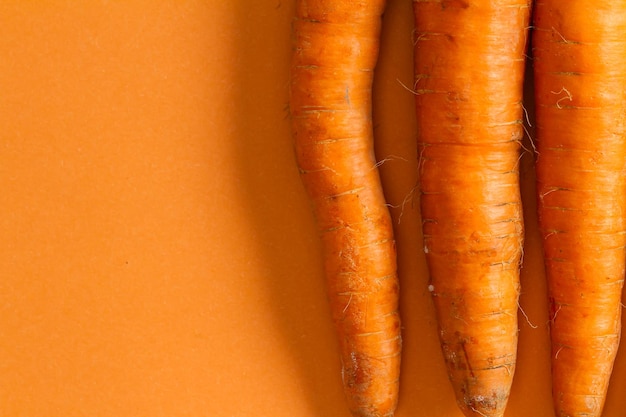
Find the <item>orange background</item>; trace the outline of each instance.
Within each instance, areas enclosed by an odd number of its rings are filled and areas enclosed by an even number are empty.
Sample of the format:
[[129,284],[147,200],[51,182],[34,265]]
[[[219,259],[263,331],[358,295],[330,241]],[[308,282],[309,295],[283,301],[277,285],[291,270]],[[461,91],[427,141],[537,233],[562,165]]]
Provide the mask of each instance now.
[[[8,1],[0,2],[0,415],[19,417],[252,416],[349,417],[342,396],[337,348],[330,322],[313,219],[294,164],[287,111],[290,30],[294,0],[164,1]],[[402,294],[404,347],[400,402],[396,416],[459,417],[439,349],[421,242],[418,196],[411,192],[416,183],[416,152],[412,94],[403,86],[412,84],[411,1],[390,0],[386,11],[380,64],[376,76],[374,114],[381,171],[396,226]],[[527,232],[520,303],[529,320],[520,315],[519,363],[507,417],[551,416],[546,294],[535,214],[532,154],[526,153],[521,161]],[[619,417],[626,385],[626,352],[617,361],[605,416]]]

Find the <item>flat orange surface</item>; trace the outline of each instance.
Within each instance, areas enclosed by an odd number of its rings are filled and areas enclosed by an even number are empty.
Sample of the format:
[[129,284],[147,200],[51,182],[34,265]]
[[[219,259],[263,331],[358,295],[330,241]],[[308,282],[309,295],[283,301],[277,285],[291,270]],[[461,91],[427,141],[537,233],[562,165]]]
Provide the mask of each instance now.
[[[16,417],[159,417],[198,416],[349,417],[342,395],[337,347],[332,330],[313,219],[293,159],[287,108],[292,0],[168,1],[12,1],[0,2],[0,372],[0,415]],[[412,192],[417,180],[413,96],[404,86],[412,85],[412,2],[391,0],[384,18],[384,36],[374,95],[378,158],[396,228],[401,276],[404,347],[400,402],[396,417],[460,417],[447,381],[438,342],[421,241],[418,196]],[[521,161],[527,233],[522,280],[520,327],[519,363],[507,417],[551,416],[546,293],[535,214],[532,154],[526,153]],[[605,417],[621,416],[626,386],[626,353],[622,352],[616,366]]]

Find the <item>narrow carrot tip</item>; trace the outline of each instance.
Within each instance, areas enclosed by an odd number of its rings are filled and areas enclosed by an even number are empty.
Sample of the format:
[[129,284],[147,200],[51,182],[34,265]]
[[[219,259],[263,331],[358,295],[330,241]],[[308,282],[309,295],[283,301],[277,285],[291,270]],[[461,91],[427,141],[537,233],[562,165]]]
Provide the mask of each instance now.
[[492,396],[476,395],[464,398],[461,404],[459,404],[463,412],[466,417],[503,417],[506,404],[508,400],[508,394],[499,394],[494,392]]

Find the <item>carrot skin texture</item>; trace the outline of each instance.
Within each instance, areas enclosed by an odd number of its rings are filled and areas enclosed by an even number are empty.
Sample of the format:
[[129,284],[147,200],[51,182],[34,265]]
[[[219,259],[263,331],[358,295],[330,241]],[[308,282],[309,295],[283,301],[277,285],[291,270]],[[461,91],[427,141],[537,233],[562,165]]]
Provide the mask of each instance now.
[[626,226],[626,71],[626,1],[567,1],[543,0],[536,3],[534,16],[533,53],[535,84],[537,142],[537,191],[540,228],[542,233],[551,312],[552,371],[554,408],[558,417],[599,417],[602,413],[611,374],[619,343],[621,324],[621,300],[625,266]]
[[349,407],[353,415],[361,417],[386,417],[394,414],[398,398],[401,346],[400,319],[398,308],[399,287],[396,262],[396,251],[390,214],[384,197],[374,154],[372,117],[371,113],[373,72],[378,56],[382,14],[385,2],[381,0],[299,0],[297,4],[296,18],[293,23],[294,47],[291,71],[290,110],[297,163],[304,186],[311,201],[322,242],[329,299],[340,348],[344,389]]
[[466,416],[502,416],[506,407],[515,370],[518,335],[519,272],[523,242],[523,223],[519,181],[520,142],[523,136],[523,80],[530,8],[526,0],[414,0],[416,29],[415,48],[415,86],[420,162],[421,204],[425,253],[431,278],[431,287],[438,323],[443,354],[459,407]]

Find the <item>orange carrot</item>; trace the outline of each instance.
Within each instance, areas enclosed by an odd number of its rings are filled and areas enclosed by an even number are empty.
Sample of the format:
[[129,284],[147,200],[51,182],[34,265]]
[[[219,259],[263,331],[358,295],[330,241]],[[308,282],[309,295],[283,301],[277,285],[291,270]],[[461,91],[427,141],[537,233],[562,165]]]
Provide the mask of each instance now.
[[523,224],[519,180],[520,141],[523,137],[523,111],[522,102],[525,55],[530,7],[528,0],[414,0],[416,28],[415,49],[415,83],[420,161],[420,182],[424,245],[444,357],[459,407],[466,416],[502,416],[508,400],[516,363],[518,324],[519,271],[523,240]]
[[620,338],[621,300],[626,254],[626,82],[626,1],[541,0],[536,3],[533,38],[537,141],[537,186],[540,226],[542,232],[551,311],[553,398],[557,416],[596,417],[601,415]]
[[373,72],[378,56],[384,0],[299,0],[293,26],[295,42],[292,64],[290,108],[297,161],[305,188],[311,200],[323,246],[329,298],[339,340],[344,388],[349,407],[355,416],[370,417],[392,416],[396,407],[398,391],[401,347],[400,322],[398,311],[398,286],[395,246],[390,216],[383,193],[374,155],[371,107]]

